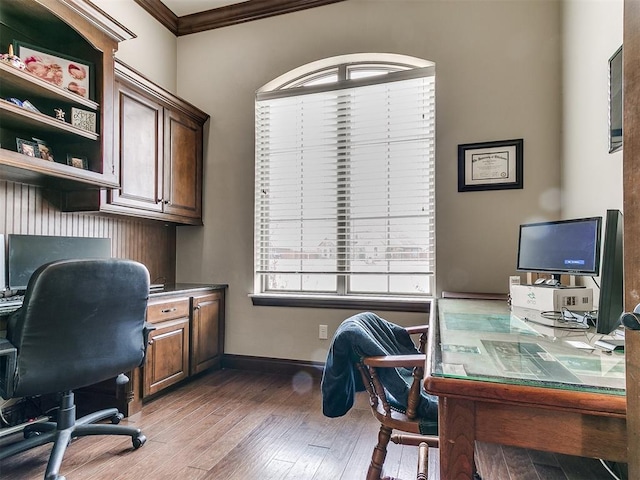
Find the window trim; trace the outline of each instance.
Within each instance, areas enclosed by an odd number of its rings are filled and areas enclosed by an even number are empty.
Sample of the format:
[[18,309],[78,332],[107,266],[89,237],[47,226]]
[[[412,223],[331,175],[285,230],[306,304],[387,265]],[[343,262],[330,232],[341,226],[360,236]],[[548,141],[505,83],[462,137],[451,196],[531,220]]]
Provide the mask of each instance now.
[[[435,77],[435,63],[430,61],[409,56],[393,54],[365,53],[345,55],[327,58],[298,67],[269,82],[256,91],[255,101],[259,101],[331,91],[336,91],[430,76]],[[249,294],[254,306],[298,307],[307,308],[342,308],[351,309],[374,308],[385,310],[413,312],[428,312],[432,301],[435,297],[435,271],[429,273],[434,277],[430,280],[432,291],[428,294],[402,295],[367,293],[356,294],[344,293],[304,293],[296,291],[272,292],[265,287],[266,277],[260,275],[253,285],[258,288]],[[355,79],[347,78],[347,70],[357,70],[359,66],[371,68],[377,65],[388,68],[388,74]],[[323,77],[323,73],[338,75],[338,81],[305,86],[301,83]],[[349,290],[344,283],[347,279],[342,275],[337,275],[338,292]],[[259,273],[254,267],[254,275]],[[394,65],[398,70],[393,70]]]
[[366,310],[373,309],[387,311],[410,312],[429,312],[435,296],[422,296],[408,297],[377,295],[364,296],[348,295],[330,295],[283,293],[254,293],[249,295],[252,301],[253,306],[280,307],[319,308]]

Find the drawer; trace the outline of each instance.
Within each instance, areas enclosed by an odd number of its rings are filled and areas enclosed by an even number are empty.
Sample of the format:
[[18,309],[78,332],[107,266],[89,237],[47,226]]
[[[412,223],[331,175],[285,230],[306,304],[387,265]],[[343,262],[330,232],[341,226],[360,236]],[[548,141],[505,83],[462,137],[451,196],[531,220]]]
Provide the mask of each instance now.
[[179,299],[169,300],[157,303],[149,303],[147,311],[147,320],[152,323],[156,323],[183,317],[189,317],[190,304],[188,298],[181,298]]

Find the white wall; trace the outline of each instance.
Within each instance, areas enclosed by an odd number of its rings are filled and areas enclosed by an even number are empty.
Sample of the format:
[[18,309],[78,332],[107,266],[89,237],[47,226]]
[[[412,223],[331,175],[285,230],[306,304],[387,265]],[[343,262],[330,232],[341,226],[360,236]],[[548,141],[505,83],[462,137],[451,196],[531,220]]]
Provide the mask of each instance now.
[[563,217],[568,218],[584,216],[605,215],[607,209],[622,209],[623,202],[622,181],[622,150],[609,155],[608,150],[608,59],[622,45],[623,31],[623,0],[565,0],[563,7],[563,66],[564,86],[563,90],[564,132],[562,185],[563,193]]
[[176,60],[177,42],[176,37],[132,0],[93,0],[93,3],[135,34],[136,38],[121,42],[116,54],[117,58],[141,73],[156,83],[173,93],[176,93]]
[[[253,307],[248,296],[253,286],[254,93],[259,87],[292,68],[324,57],[359,52],[387,52],[411,55],[436,62],[437,88],[437,281],[439,289],[470,291],[507,291],[507,276],[514,274],[518,225],[527,219],[560,216],[557,194],[560,186],[561,120],[561,5],[557,0],[525,0],[514,2],[495,0],[353,0],[178,38],[178,94],[211,115],[205,147],[204,226],[178,228],[177,277],[180,281],[229,283],[225,353],[305,360],[324,360],[329,341],[318,341],[318,323],[329,324],[329,334],[353,311],[264,307]],[[524,190],[457,193],[457,144],[514,138],[524,138]],[[418,314],[384,313],[385,317],[398,323],[418,323],[424,318]]]

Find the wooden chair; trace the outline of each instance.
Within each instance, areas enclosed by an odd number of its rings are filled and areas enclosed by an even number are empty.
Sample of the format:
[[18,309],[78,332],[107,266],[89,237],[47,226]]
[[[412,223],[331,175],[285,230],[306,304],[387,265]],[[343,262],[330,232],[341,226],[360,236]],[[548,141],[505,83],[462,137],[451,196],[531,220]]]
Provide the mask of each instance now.
[[[422,353],[414,355],[403,355],[364,357],[357,366],[361,374],[363,382],[368,393],[372,412],[381,425],[378,435],[378,442],[373,451],[371,462],[367,473],[366,480],[381,480],[383,467],[387,452],[388,441],[398,444],[419,446],[425,444],[420,449],[420,464],[418,470],[418,480],[426,479],[426,468],[428,447],[438,447],[438,438],[436,434],[425,435],[429,429],[418,415],[418,407],[420,403],[422,382],[426,357],[424,352],[427,339],[428,325],[405,328],[409,334],[420,334],[418,350]],[[393,400],[389,396],[378,374],[377,370],[382,368],[406,368],[412,371],[412,379],[406,409],[394,404]],[[384,477],[384,480],[393,480],[392,477]],[[434,425],[430,425],[431,430],[438,428]],[[393,434],[393,429],[402,432]]]

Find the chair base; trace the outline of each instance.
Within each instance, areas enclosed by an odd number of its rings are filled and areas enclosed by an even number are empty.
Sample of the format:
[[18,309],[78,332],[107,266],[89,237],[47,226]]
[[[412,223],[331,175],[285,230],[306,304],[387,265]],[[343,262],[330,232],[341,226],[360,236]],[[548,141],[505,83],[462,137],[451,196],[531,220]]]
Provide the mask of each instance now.
[[[51,422],[35,423],[24,428],[24,440],[8,445],[0,450],[0,460],[48,443],[53,443],[44,477],[45,480],[65,480],[58,473],[67,447],[73,438],[92,435],[122,435],[132,437],[133,449],[138,449],[146,442],[146,438],[139,428],[117,425],[124,416],[115,408],[105,409],[85,416],[78,419],[75,418],[75,406],[72,392],[65,392],[62,397],[57,422]],[[95,423],[109,418],[113,424],[97,424]]]

